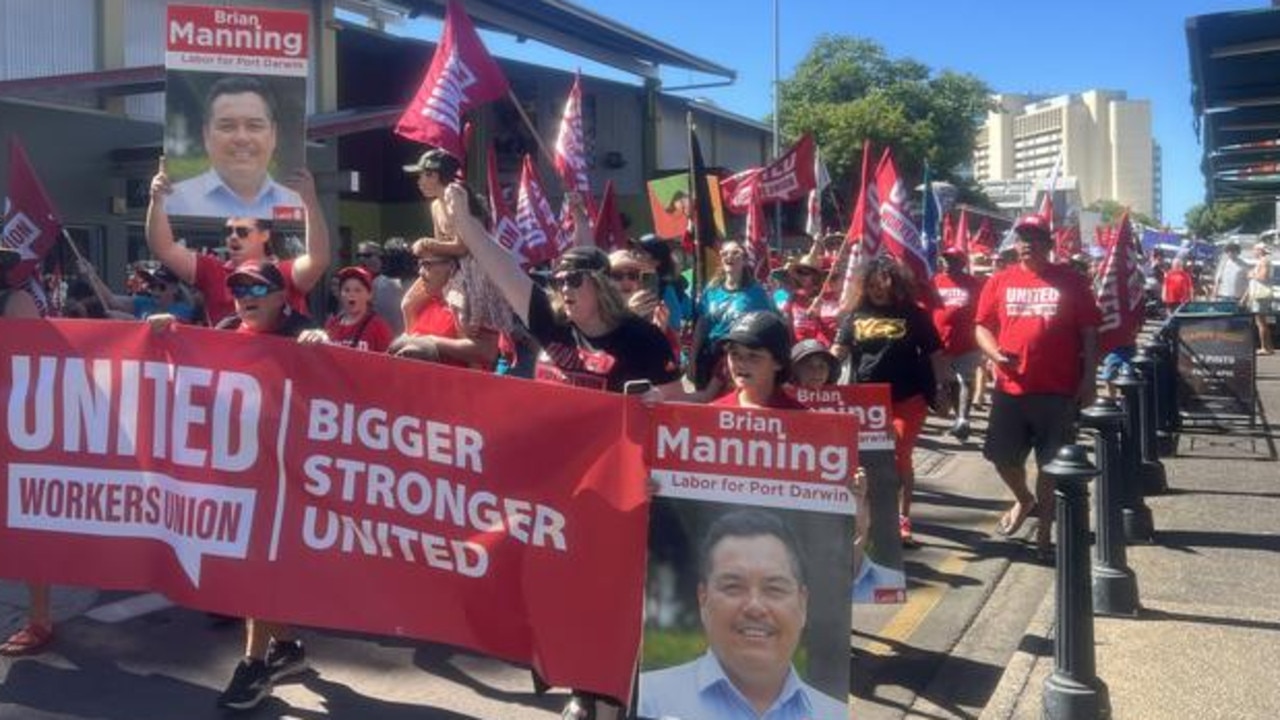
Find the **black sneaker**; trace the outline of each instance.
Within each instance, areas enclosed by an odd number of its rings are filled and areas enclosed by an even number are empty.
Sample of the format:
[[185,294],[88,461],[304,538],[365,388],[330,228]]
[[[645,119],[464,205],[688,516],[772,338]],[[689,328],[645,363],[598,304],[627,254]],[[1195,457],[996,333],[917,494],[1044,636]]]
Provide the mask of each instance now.
[[298,640],[286,641],[278,641],[273,639],[269,645],[265,660],[272,683],[279,682],[283,679],[305,672],[309,667],[302,642]]
[[236,710],[247,710],[255,707],[271,693],[271,681],[267,666],[262,660],[245,658],[237,665],[230,683],[217,700],[218,707]]
[[958,420],[949,431],[953,437],[962,442],[967,440],[971,433],[971,428],[970,423],[966,420]]

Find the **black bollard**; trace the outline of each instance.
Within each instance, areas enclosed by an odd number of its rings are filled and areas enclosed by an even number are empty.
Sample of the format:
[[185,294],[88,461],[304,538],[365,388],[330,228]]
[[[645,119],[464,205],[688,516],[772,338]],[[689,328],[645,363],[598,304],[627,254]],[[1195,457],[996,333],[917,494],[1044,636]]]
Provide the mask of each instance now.
[[1096,527],[1096,539],[1092,572],[1094,613],[1101,615],[1135,617],[1140,606],[1136,575],[1128,566],[1123,524],[1124,469],[1120,438],[1125,419],[1124,412],[1113,398],[1100,398],[1081,413],[1081,424],[1095,432],[1095,459],[1100,471],[1098,488],[1095,494],[1094,512]]
[[1156,453],[1157,457],[1170,457],[1176,454],[1178,422],[1176,368],[1173,362],[1173,350],[1162,332],[1141,347],[1154,362],[1155,413]]
[[1049,720],[1094,720],[1111,717],[1108,688],[1096,675],[1092,598],[1089,587],[1090,577],[1087,495],[1087,482],[1099,472],[1088,460],[1086,450],[1080,445],[1067,445],[1060,450],[1054,460],[1041,469],[1054,480],[1058,537],[1055,599],[1056,603],[1055,669],[1045,683],[1043,693],[1043,717]]
[[1140,460],[1139,394],[1141,382],[1129,367],[1123,366],[1113,384],[1122,392],[1125,419],[1121,433],[1121,452],[1124,483],[1124,501],[1122,511],[1122,523],[1127,544],[1151,543],[1154,538],[1154,525],[1151,511],[1145,503],[1139,476]]
[[1139,446],[1141,451],[1139,472],[1144,495],[1158,495],[1168,491],[1166,470],[1158,457],[1156,427],[1157,422],[1156,407],[1156,371],[1154,359],[1146,353],[1145,347],[1138,349],[1131,361],[1142,383],[1139,393]]

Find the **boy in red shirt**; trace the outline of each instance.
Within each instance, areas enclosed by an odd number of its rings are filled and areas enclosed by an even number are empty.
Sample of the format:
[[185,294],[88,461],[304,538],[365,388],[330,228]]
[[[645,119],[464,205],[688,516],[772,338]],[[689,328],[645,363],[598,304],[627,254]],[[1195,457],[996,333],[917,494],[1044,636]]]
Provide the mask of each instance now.
[[988,280],[980,296],[977,315],[976,342],[996,368],[996,383],[984,453],[1016,498],[1016,504],[1001,518],[997,531],[1006,537],[1015,534],[1027,518],[1038,511],[1037,549],[1042,559],[1050,558],[1053,511],[1051,480],[1038,472],[1035,495],[1029,492],[1025,464],[1029,451],[1035,449],[1037,468],[1050,462],[1060,447],[1072,441],[1077,408],[1092,402],[1096,393],[1097,329],[1102,317],[1086,279],[1069,267],[1051,264],[1048,258],[1054,242],[1047,221],[1039,215],[1027,215],[1015,224],[1019,262]]

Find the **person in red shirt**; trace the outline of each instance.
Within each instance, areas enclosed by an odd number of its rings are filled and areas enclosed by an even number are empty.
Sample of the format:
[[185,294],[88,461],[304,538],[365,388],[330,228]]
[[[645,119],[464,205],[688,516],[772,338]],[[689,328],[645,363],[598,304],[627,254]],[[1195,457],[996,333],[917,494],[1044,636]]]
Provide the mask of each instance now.
[[[161,155],[158,171],[151,183],[151,197],[146,220],[146,241],[151,252],[182,281],[198,288],[203,296],[207,324],[214,325],[235,313],[233,298],[226,283],[228,276],[244,262],[266,262],[270,253],[269,243],[272,232],[271,219],[244,217],[230,217],[225,220],[226,246],[231,260],[225,263],[210,255],[203,255],[178,244],[165,209],[165,200],[173,190],[165,169],[165,159]],[[299,313],[307,315],[306,295],[323,277],[331,261],[329,237],[311,174],[304,169],[295,173],[287,182],[302,198],[305,215],[305,234],[306,252],[299,257],[279,263],[289,304]]]
[[[275,336],[305,340],[308,333],[314,331],[314,325],[306,316],[295,311],[288,301],[286,276],[277,263],[250,261],[239,264],[225,279],[227,293],[234,298],[235,313],[218,323],[217,328],[256,337]],[[245,655],[237,664],[227,686],[216,701],[220,709],[247,710],[257,706],[270,694],[274,683],[305,671],[309,666],[304,646],[289,625],[246,617],[246,634]],[[170,331],[178,324],[174,315],[156,314],[146,319],[154,332]]]
[[1029,491],[1024,461],[1034,448],[1038,468],[1048,463],[1062,446],[1072,441],[1077,408],[1092,402],[1096,394],[1097,330],[1102,318],[1086,278],[1068,267],[1049,263],[1053,242],[1047,221],[1039,215],[1027,215],[1015,224],[1019,262],[988,280],[980,295],[975,336],[982,353],[995,365],[996,381],[984,453],[1015,497],[1015,505],[1001,518],[997,531],[1004,536],[1014,535],[1029,516],[1038,513],[1037,549],[1041,559],[1050,559],[1053,511],[1051,479],[1038,472],[1035,495]]
[[948,432],[963,442],[970,434],[969,414],[972,395],[971,385],[982,360],[975,337],[975,320],[977,305],[983,282],[968,272],[968,258],[963,250],[952,248],[942,252],[945,272],[934,275],[933,284],[942,302],[933,309],[932,318],[942,343],[944,364],[950,371],[949,377],[941,378],[948,386],[946,402],[955,412],[955,421]]
[[1162,284],[1162,301],[1170,315],[1181,305],[1192,300],[1194,296],[1194,282],[1192,276],[1185,268],[1184,261],[1180,258],[1175,258],[1172,262],[1171,268],[1166,272]]
[[487,326],[465,327],[459,319],[465,301],[460,290],[449,288],[451,279],[461,266],[458,257],[442,252],[431,239],[420,239],[413,245],[413,252],[418,261],[419,277],[405,294],[402,304],[405,320],[406,333],[393,340],[387,351],[394,355],[462,367],[491,370],[498,357],[498,331]]
[[342,269],[336,274],[339,282],[340,311],[332,315],[325,324],[323,342],[379,353],[385,352],[392,342],[393,334],[389,323],[376,313],[372,305],[374,277],[370,271],[360,266],[350,266]]
[[840,303],[838,283],[824,284],[826,270],[820,242],[815,242],[807,254],[796,259],[791,265],[788,273],[795,288],[780,310],[790,324],[796,340],[817,339],[826,347],[832,347],[839,327]]

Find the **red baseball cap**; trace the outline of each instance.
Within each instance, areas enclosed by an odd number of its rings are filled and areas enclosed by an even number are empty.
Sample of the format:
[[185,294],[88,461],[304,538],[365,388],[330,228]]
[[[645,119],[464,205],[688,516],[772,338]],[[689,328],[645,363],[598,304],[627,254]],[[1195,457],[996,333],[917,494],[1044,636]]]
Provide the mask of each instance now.
[[348,266],[339,270],[337,274],[340,284],[349,279],[354,278],[360,281],[368,290],[372,291],[373,287],[373,276],[368,270],[360,266]]
[[1014,226],[1014,232],[1029,239],[1033,239],[1033,236],[1037,236],[1041,239],[1051,239],[1051,234],[1050,225],[1048,219],[1041,215],[1037,214],[1027,214],[1018,219]]

